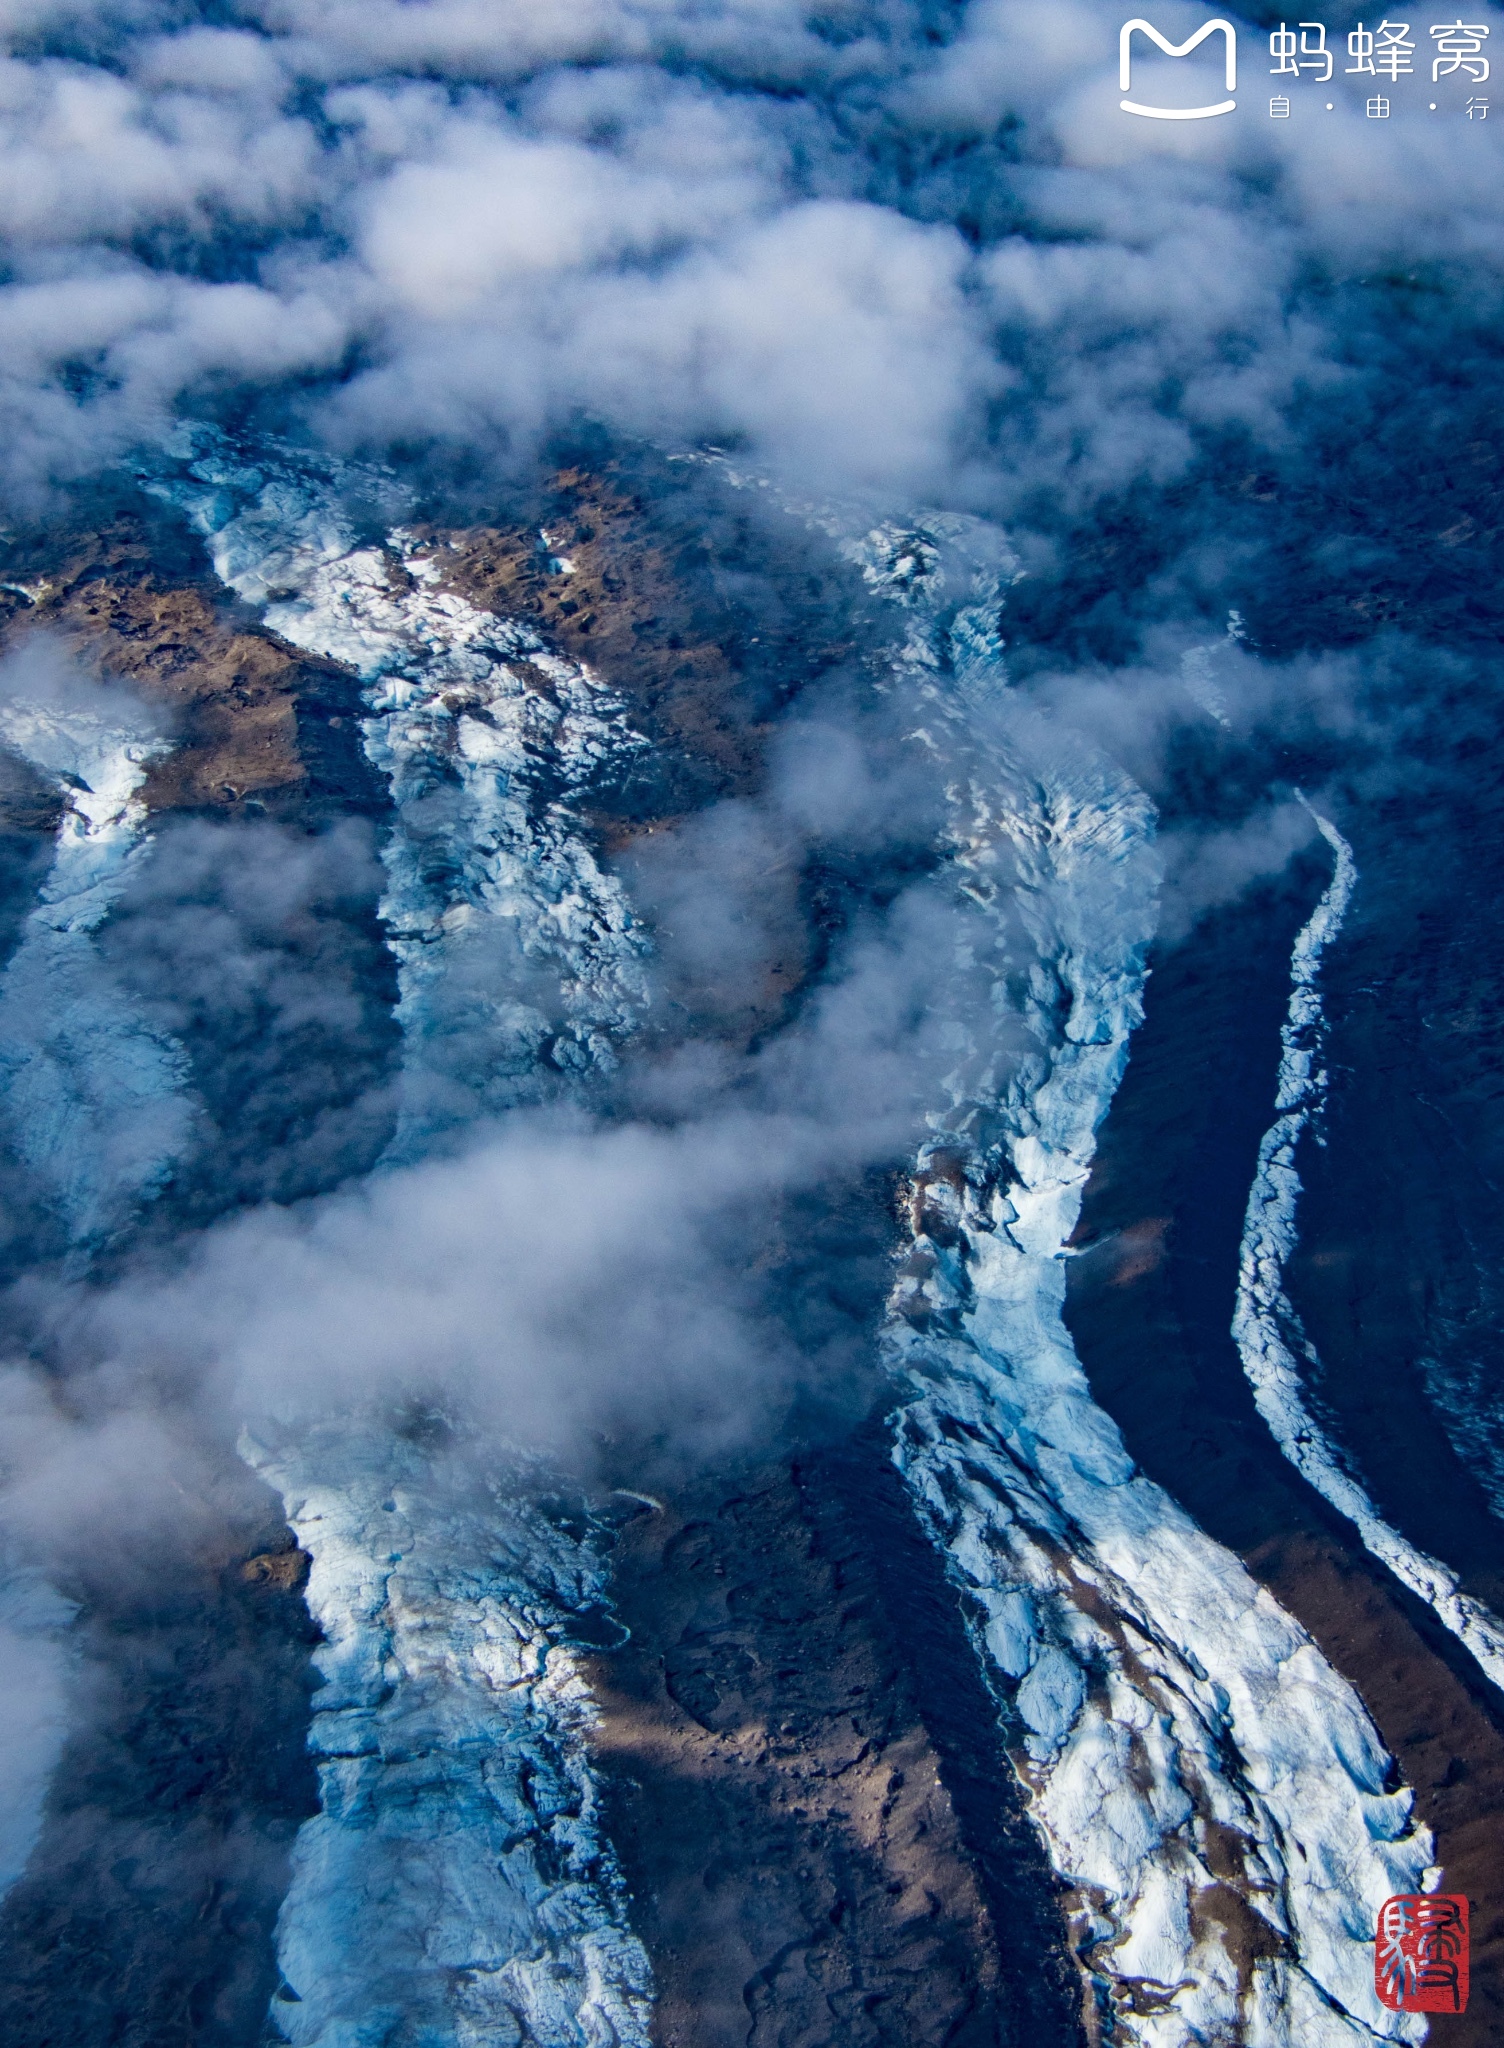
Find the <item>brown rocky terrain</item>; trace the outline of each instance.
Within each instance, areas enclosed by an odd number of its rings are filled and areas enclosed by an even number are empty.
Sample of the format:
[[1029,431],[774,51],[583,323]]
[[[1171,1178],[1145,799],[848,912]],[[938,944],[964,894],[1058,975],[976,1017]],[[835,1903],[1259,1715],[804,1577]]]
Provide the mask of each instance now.
[[898,1691],[870,1627],[845,1611],[830,1563],[818,1555],[792,1474],[776,1468],[753,1472],[729,1496],[700,1486],[627,1532],[619,1552],[618,1607],[633,1634],[627,1650],[599,1661],[600,1755],[612,1783],[617,1838],[636,1883],[639,1923],[654,1952],[659,1984],[657,2035],[667,2048],[739,2043],[994,2040],[998,1969],[992,1929],[919,1717]]
[[[69,533],[52,542],[33,541],[9,565],[13,579],[4,586],[6,644],[38,628],[56,631],[99,669],[129,682],[144,698],[167,709],[174,719],[176,745],[151,768],[145,794],[153,809],[229,805],[302,786],[308,773],[299,745],[297,705],[313,666],[262,632],[242,630],[226,616],[202,561],[161,559],[158,521],[136,504],[120,508],[100,528]],[[25,557],[42,555],[45,573]]]
[[[549,645],[591,668],[630,704],[633,721],[678,768],[677,804],[685,809],[758,787],[773,716],[806,684],[857,654],[840,570],[824,549],[760,532],[749,508],[719,506],[711,518],[699,496],[653,498],[613,464],[602,471],[571,467],[557,471],[526,523],[418,529],[439,547],[446,585],[478,606],[534,622]],[[666,813],[655,793],[655,811],[635,819],[632,808],[601,816],[608,846],[634,825],[661,824]]]
[[1073,2044],[1080,2040],[1079,1989],[1065,1945],[1063,1912],[999,1744],[996,1721],[949,1592],[884,1455],[885,1431],[872,1427],[841,1448],[815,1448],[791,1462],[747,1465],[690,1479],[625,1531],[615,1560],[614,1599],[630,1641],[594,1665],[610,1824],[633,1895],[633,1918],[652,1955],[659,1990],[654,2037],[665,2048],[813,2048],[816,2043],[877,2044]]

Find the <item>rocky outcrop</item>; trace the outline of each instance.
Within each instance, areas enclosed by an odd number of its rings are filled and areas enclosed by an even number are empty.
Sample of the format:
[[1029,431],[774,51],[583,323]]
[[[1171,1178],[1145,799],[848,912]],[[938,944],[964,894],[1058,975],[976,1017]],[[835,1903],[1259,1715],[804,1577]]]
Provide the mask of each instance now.
[[996,1724],[948,1589],[884,1456],[885,1431],[876,1427],[842,1446],[812,1447],[803,1458],[704,1473],[672,1488],[623,1532],[614,1562],[615,1601],[630,1640],[596,1660],[597,1740],[611,1827],[658,1982],[654,2038],[664,2048],[807,2048],[837,2040],[846,2048],[950,2043],[959,2048],[1038,2048],[1077,2040],[1077,1995],[1053,1885],[996,1738]]

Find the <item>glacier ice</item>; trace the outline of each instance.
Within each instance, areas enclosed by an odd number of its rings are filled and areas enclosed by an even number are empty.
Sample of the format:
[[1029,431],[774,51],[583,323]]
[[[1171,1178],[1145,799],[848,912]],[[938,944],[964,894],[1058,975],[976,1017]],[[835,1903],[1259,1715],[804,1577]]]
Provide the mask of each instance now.
[[[1406,1792],[1385,1790],[1388,1759],[1360,1701],[1299,1625],[1128,1458],[1114,1423],[1096,1406],[1063,1322],[1065,1263],[1100,1120],[1120,1078],[1139,1006],[1156,890],[1151,807],[1123,774],[1004,698],[996,573],[968,564],[965,531],[928,535],[934,567],[915,576],[923,552],[900,534],[876,528],[852,549],[913,615],[902,665],[925,709],[924,742],[943,755],[951,787],[956,898],[973,906],[974,935],[956,980],[993,975],[992,1019],[1021,1015],[1032,1049],[1006,1067],[977,997],[950,996],[975,1025],[914,1174],[914,1232],[884,1343],[905,1392],[894,1455],[965,1599],[1036,1821],[1073,1896],[1076,1948],[1117,2040],[1164,2048],[1236,2038],[1255,2048],[1328,2048],[1377,2039],[1423,2039],[1424,2021],[1385,2012],[1373,1995],[1371,1942],[1379,1905],[1417,1882],[1431,1851]],[[1009,919],[1027,934],[1026,958],[1009,967]],[[1242,1944],[1230,1937],[1229,1892],[1245,1901]],[[945,618],[946,554],[963,602]]]
[[620,704],[591,672],[550,652],[527,625],[480,610],[442,587],[436,555],[395,522],[380,545],[362,544],[346,507],[349,483],[246,458],[201,435],[184,470],[157,483],[206,533],[217,574],[291,644],[349,666],[364,684],[363,747],[388,784],[394,810],[381,915],[398,968],[404,1052],[400,1117],[393,1157],[418,1157],[441,1131],[539,1097],[554,1085],[611,1067],[616,1042],[635,1025],[645,999],[644,940],[618,880],[598,865],[575,807],[581,787],[605,759],[642,748]]
[[[589,1755],[590,1703],[569,1630],[601,1597],[605,1571],[588,1539],[565,1534],[537,1509],[538,1480],[515,1471],[487,1480],[457,1460],[427,1454],[391,1423],[346,1418],[247,1433],[243,1454],[276,1488],[312,1563],[307,1600],[326,1637],[312,1719],[322,1810],[296,1837],[293,1880],[278,1919],[276,2025],[299,2048],[647,2048],[651,1985],[647,1955],[629,1929],[625,1891],[600,1823]],[[434,559],[397,523],[380,546],[360,545],[334,480],[281,462],[246,463],[212,437],[193,436],[185,469],[158,482],[206,532],[217,573],[288,642],[350,666],[364,685],[366,755],[387,779],[393,808],[381,916],[398,965],[404,1096],[387,1165],[423,1154],[448,1130],[609,1069],[644,1000],[643,939],[616,880],[597,865],[571,798],[605,756],[642,745],[609,692],[588,672],[552,654],[526,626],[481,611],[442,589]]]
[[153,1026],[99,955],[94,936],[150,842],[140,788],[151,760],[165,745],[134,706],[102,688],[27,692],[21,685],[0,704],[0,741],[56,787],[65,801],[51,867],[0,981],[0,1107],[13,1145],[81,1252],[98,1245],[126,1223],[138,1203],[159,1191],[190,1138],[191,1112],[183,1090],[186,1068],[181,1050]]
[[[190,1114],[182,1089],[186,1063],[176,1044],[156,1031],[98,954],[94,937],[150,841],[139,787],[162,742],[138,707],[103,688],[48,674],[43,662],[13,674],[0,707],[0,742],[56,788],[64,805],[49,870],[0,979],[0,1109],[10,1142],[63,1227],[75,1273],[162,1187],[190,1135]],[[33,1568],[8,1559],[0,1570],[0,1664],[7,1754],[0,1780],[0,1896],[20,1876],[40,1831],[44,1800],[68,1730],[73,1659],[66,1632],[77,1610]]]
[[1443,1624],[1465,1645],[1492,1683],[1504,1689],[1504,1624],[1481,1602],[1462,1591],[1454,1572],[1413,1545],[1383,1517],[1333,1440],[1322,1428],[1308,1397],[1301,1358],[1313,1369],[1319,1361],[1284,1288],[1283,1271],[1296,1243],[1300,1180],[1296,1161],[1300,1140],[1325,1100],[1328,1076],[1321,1059],[1324,1020],[1319,988],[1320,957],[1341,929],[1358,878],[1352,848],[1330,820],[1311,813],[1334,858],[1332,879],[1292,948],[1290,1001],[1284,1026],[1274,1121],[1262,1139],[1246,1212],[1232,1332],[1260,1412],[1285,1455],[1311,1485],[1356,1527],[1366,1548],[1433,1609]]
[[306,1601],[322,1632],[311,1735],[323,1810],[299,1831],[277,1937],[283,1984],[272,2009],[281,2034],[298,2048],[420,2048],[646,2048],[651,1981],[645,1952],[626,1928],[626,1897],[600,1821],[588,1747],[592,1708],[569,1623],[602,1598],[601,1544],[539,1511],[537,1475],[481,1467],[372,1417],[246,1436],[242,1454],[278,1491],[311,1565]]
[[69,1729],[72,1656],[66,1634],[78,1610],[34,1568],[11,1567],[0,1581],[0,1720],[5,1730],[4,1760],[0,1765],[0,1899],[20,1877],[40,1834],[45,1799]]

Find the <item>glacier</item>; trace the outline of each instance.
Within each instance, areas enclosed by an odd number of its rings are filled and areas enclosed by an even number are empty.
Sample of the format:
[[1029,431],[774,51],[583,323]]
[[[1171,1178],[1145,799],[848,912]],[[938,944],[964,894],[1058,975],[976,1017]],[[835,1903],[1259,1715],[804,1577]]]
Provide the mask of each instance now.
[[4,1770],[0,1774],[0,1898],[4,1897],[23,1872],[41,1832],[45,1800],[70,1729],[74,1659],[68,1633],[78,1613],[77,1606],[58,1591],[35,1566],[9,1559],[0,1570],[0,1713],[6,1733]]
[[396,509],[396,485],[331,465],[329,475],[243,458],[211,435],[189,436],[183,470],[152,485],[182,507],[206,537],[217,575],[291,645],[348,666],[364,684],[363,748],[390,791],[394,822],[383,855],[389,882],[379,910],[398,968],[404,1058],[395,1158],[420,1157],[443,1131],[542,1097],[553,1082],[582,1082],[614,1065],[616,1043],[634,1027],[646,999],[643,935],[618,880],[597,863],[574,800],[602,761],[646,746],[607,687],[588,670],[549,651],[527,625],[482,611],[440,586],[441,562],[398,522],[379,545],[362,544],[347,507],[356,480]]
[[49,873],[0,980],[0,1110],[12,1145],[63,1226],[75,1268],[128,1222],[139,1203],[160,1191],[192,1135],[184,1056],[176,1043],[153,1028],[138,1003],[108,970],[94,937],[151,843],[140,789],[151,759],[167,749],[142,708],[118,693],[48,676],[34,664],[35,688],[20,677],[0,705],[0,744],[21,757],[58,791],[64,805]]
[[[0,706],[0,745],[25,761],[58,793],[63,806],[49,869],[0,979],[0,1113],[10,1144],[62,1232],[65,1270],[77,1276],[128,1223],[139,1204],[158,1194],[190,1137],[191,1115],[182,1091],[186,1063],[177,1044],[156,1031],[101,958],[94,937],[151,842],[140,788],[151,760],[166,747],[142,707],[120,694],[85,684],[33,650],[32,660],[13,665]],[[0,1650],[7,1757],[0,1793],[0,1897],[21,1875],[40,1833],[46,1795],[69,1731],[76,1662],[68,1634],[78,1610],[27,1557],[6,1547],[0,1566]]]
[[[311,1563],[307,1602],[324,1635],[312,1728],[322,1811],[300,1829],[276,1937],[281,1983],[272,2023],[295,2048],[647,2048],[652,1977],[600,1819],[588,1745],[592,1710],[571,1634],[602,1602],[605,1573],[591,1529],[572,1536],[538,1509],[547,1474],[477,1475],[468,1462],[425,1447],[392,1416],[283,1418],[247,1425],[242,1455],[276,1490]],[[213,435],[188,435],[181,468],[153,480],[204,532],[218,576],[291,644],[347,665],[364,685],[363,746],[390,789],[392,817],[380,914],[397,965],[403,1050],[401,1112],[384,1168],[422,1156],[477,1118],[585,1087],[612,1066],[645,1001],[644,938],[618,882],[598,865],[570,798],[608,754],[642,747],[614,697],[587,671],[552,654],[532,631],[443,591],[432,555],[395,519],[379,545],[362,544],[346,509],[354,481],[396,512],[401,498],[380,477],[241,456]]]
[[1353,849],[1331,821],[1312,811],[1315,824],[1334,855],[1333,877],[1294,942],[1291,959],[1291,993],[1282,1038],[1274,1120],[1261,1142],[1246,1213],[1232,1331],[1258,1408],[1285,1456],[1329,1503],[1352,1522],[1366,1548],[1433,1609],[1440,1621],[1464,1644],[1490,1681],[1504,1690],[1504,1625],[1485,1604],[1462,1591],[1454,1572],[1409,1542],[1379,1511],[1332,1436],[1322,1427],[1308,1394],[1306,1369],[1319,1369],[1319,1359],[1285,1290],[1283,1272],[1296,1243],[1300,1180],[1297,1165],[1298,1146],[1325,1104],[1329,1078],[1322,1059],[1324,1017],[1318,981],[1322,955],[1341,930],[1358,878]]
[[[877,530],[851,545],[872,587],[910,610],[902,678],[925,708],[923,742],[943,753],[951,793],[954,884],[975,925],[957,980],[993,975],[994,1002],[957,1001],[971,1026],[912,1179],[913,1232],[884,1341],[890,1367],[907,1391],[896,1418],[894,1457],[961,1591],[1035,1821],[1072,1896],[1074,1938],[1102,2026],[1116,2040],[1172,2048],[1236,2038],[1258,2048],[1424,2039],[1425,2021],[1385,2012],[1373,1994],[1371,1941],[1383,1899],[1419,1884],[1432,1850],[1406,1790],[1386,1791],[1389,1758],[1359,1699],[1299,1625],[1128,1458],[1115,1424],[1095,1403],[1063,1322],[1065,1264],[1100,1121],[1119,1081],[1138,1016],[1156,895],[1152,807],[1124,774],[1005,697],[997,576],[957,527]],[[1000,1051],[1007,1016],[1021,1018],[1030,1048],[1021,1061]],[[1229,1936],[1228,1890],[1246,1901],[1241,1956]],[[1009,976],[1009,919],[1020,920],[1029,945]]]
[[626,1896],[600,1822],[588,1747],[593,1708],[569,1625],[603,1600],[608,1529],[583,1514],[550,1520],[537,1506],[538,1474],[478,1465],[432,1434],[375,1417],[245,1434],[241,1454],[282,1496],[290,1524],[312,1559],[306,1601],[322,1632],[310,1744],[317,1763],[322,1811],[296,1837],[291,1883],[278,1924],[279,1990],[272,2009],[281,2035],[298,2048],[454,2043],[456,2048],[647,2048],[651,1979],[645,1951],[626,1929]]

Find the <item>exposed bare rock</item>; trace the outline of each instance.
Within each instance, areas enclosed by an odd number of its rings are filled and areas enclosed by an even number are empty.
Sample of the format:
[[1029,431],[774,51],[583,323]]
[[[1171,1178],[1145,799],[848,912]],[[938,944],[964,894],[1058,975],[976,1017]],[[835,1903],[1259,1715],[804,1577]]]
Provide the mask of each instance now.
[[305,1750],[309,1652],[316,1637],[292,1577],[303,1554],[264,1547],[280,1540],[273,1498],[242,1469],[228,1462],[222,1476],[222,1539],[180,1548],[167,1537],[149,1558],[102,1557],[66,1588],[83,1606],[74,1639],[82,1656],[85,1712],[54,1778],[42,1852],[5,1900],[0,1925],[5,2040],[16,2048],[234,2048],[257,2041],[276,1982],[270,1932],[287,1880],[287,1858],[297,1827],[316,1807],[314,1774]]
[[240,1567],[241,1578],[249,1585],[268,1587],[283,1593],[301,1593],[307,1581],[311,1558],[308,1552],[295,1547],[260,1552],[247,1559]]
[[[596,1661],[602,1755],[614,1835],[658,1980],[656,2036],[663,2048],[783,2048],[1011,2044],[1037,2048],[1078,2038],[1064,1919],[995,1745],[995,1727],[960,1628],[943,1648],[922,1612],[940,1574],[913,1526],[918,1570],[902,1529],[879,1540],[832,1460],[815,1454],[807,1464],[769,1464],[691,1481],[625,1531],[615,1563],[615,1596],[630,1642]],[[897,1627],[878,1584],[884,1576],[904,1613]],[[982,1718],[964,1729],[966,1704]],[[968,1834],[986,1839],[985,1862]],[[937,1713],[950,1738],[931,1733]]]
[[796,558],[786,555],[764,569],[775,549],[769,534],[754,533],[749,512],[721,505],[714,517],[693,497],[681,504],[662,479],[631,478],[614,463],[601,472],[570,466],[555,473],[528,522],[426,530],[440,546],[446,584],[479,607],[528,618],[552,645],[598,672],[630,706],[633,720],[679,768],[674,796],[628,792],[618,804],[602,803],[600,821],[609,846],[656,822],[720,796],[747,794],[759,784],[774,713],[811,679],[838,667],[857,652],[848,603],[830,602],[844,575],[829,548],[811,538]]

